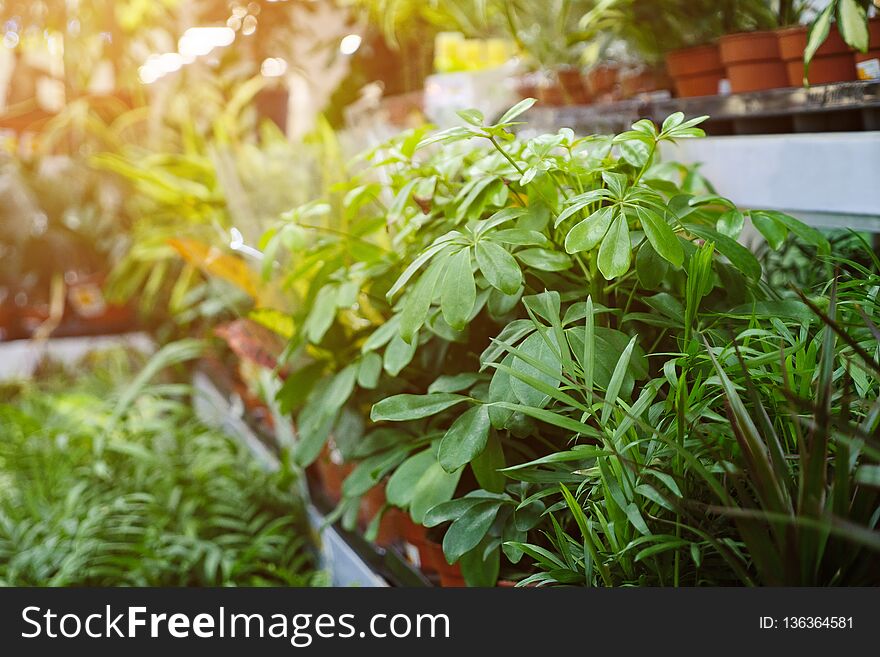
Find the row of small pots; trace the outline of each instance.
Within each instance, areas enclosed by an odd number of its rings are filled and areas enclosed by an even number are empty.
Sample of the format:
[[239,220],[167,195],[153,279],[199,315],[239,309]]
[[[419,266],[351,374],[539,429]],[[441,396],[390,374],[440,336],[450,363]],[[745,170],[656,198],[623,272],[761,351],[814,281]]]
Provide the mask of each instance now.
[[585,73],[574,67],[561,68],[555,71],[555,80],[546,81],[542,84],[524,82],[520,84],[519,93],[524,97],[537,97],[543,104],[551,106],[579,105],[630,98],[640,94],[668,88],[670,81],[664,72],[649,68],[625,69],[612,63],[604,63],[594,67]]
[[[722,37],[717,43],[672,52],[667,57],[667,68],[674,81],[677,95],[681,97],[691,97],[717,94],[722,80],[728,79],[731,93],[741,93],[788,87],[802,87],[804,73],[803,58],[808,36],[807,27],[802,26],[778,30],[733,34]],[[857,63],[880,58],[880,18],[869,21],[870,47],[868,53],[854,52],[844,41],[836,28],[832,29],[827,39],[817,51],[809,67],[809,81],[812,85],[857,80]]]

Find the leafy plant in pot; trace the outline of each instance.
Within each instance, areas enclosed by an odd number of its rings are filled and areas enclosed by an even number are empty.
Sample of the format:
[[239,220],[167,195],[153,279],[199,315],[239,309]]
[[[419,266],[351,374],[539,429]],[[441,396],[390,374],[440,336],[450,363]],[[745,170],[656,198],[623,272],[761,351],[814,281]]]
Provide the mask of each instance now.
[[[805,28],[793,34],[780,34],[780,46],[784,37],[787,41],[789,64],[789,76],[792,84],[809,81],[816,83],[856,79],[856,72],[845,60],[850,47],[865,56],[871,46],[880,46],[880,37],[872,44],[868,11],[872,3],[868,0],[831,0],[812,22],[807,33]],[[802,71],[798,71],[795,47],[802,47]]]
[[[342,500],[335,513],[349,526],[356,526],[363,496],[384,482],[386,502],[370,523],[367,534],[377,533],[381,519],[393,506],[407,513],[413,524],[437,531],[448,563],[457,562],[470,585],[492,585],[500,573],[523,561],[527,545],[557,532],[552,515],[559,512],[557,474],[547,488],[546,474],[519,467],[533,462],[566,464],[572,446],[600,444],[609,434],[629,435],[625,412],[641,402],[639,414],[648,413],[661,390],[644,382],[668,377],[656,354],[690,351],[700,307],[723,313],[740,304],[765,301],[759,262],[736,241],[746,214],[713,193],[694,171],[659,159],[658,144],[702,135],[697,120],[671,115],[660,129],[644,120],[620,136],[576,138],[570,129],[522,140],[510,133],[516,119],[532,105],[528,99],[490,126],[477,111],[461,112],[465,125],[431,135],[422,129],[403,133],[360,159],[373,165],[351,180],[325,204],[312,204],[285,214],[262,240],[265,272],[295,296],[285,362],[289,374],[277,396],[282,407],[296,416],[295,462],[304,467],[315,461],[332,435],[345,462],[354,466],[342,485]],[[804,226],[786,215],[752,212],[752,223],[774,243],[788,231],[814,238]],[[700,266],[713,281],[711,289],[686,302],[708,286],[691,282]],[[631,559],[633,577],[650,580],[654,573]],[[578,518],[573,510],[557,519],[563,532]],[[561,482],[575,487],[585,475],[569,470]],[[610,471],[607,489],[619,486],[625,473]],[[609,412],[596,407],[601,395],[614,398]]]
[[[682,189],[682,169],[656,160],[657,143],[701,135],[695,123],[674,114],[659,131],[645,120],[617,139],[575,139],[569,130],[528,140],[514,140],[506,128],[529,105],[528,101],[507,113],[496,125],[485,125],[478,112],[461,112],[467,124],[418,141],[405,137],[406,148],[443,142],[444,149],[425,162],[397,142],[378,160],[396,167],[392,210],[377,213],[374,230],[391,230],[391,240],[407,234],[405,258],[375,270],[391,276],[384,297],[391,302],[384,325],[367,327],[346,367],[396,339],[410,346],[409,363],[390,378],[380,374],[377,391],[366,397],[351,384],[345,389],[358,406],[372,396],[371,419],[379,425],[361,438],[355,452],[365,457],[346,483],[353,496],[363,487],[353,484],[363,476],[376,481],[388,475],[387,502],[406,510],[415,522],[442,527],[446,561],[460,561],[464,578],[471,584],[492,583],[504,561],[518,562],[524,552],[515,546],[542,521],[544,506],[529,485],[510,484],[501,467],[563,451],[573,432],[594,439],[595,427],[542,408],[544,398],[579,407],[580,402],[546,378],[555,372],[552,353],[563,339],[575,353],[584,354],[576,344],[584,318],[598,313],[595,330],[602,345],[577,367],[592,369],[595,386],[630,391],[647,375],[646,352],[620,330],[620,311],[642,303],[638,273],[631,270],[634,255],[643,280],[674,274],[696,250],[690,240],[713,239],[729,265],[709,259],[730,282],[731,294],[759,294],[747,281],[760,277],[760,267],[748,251],[715,229],[742,220],[741,212],[716,196],[696,197]],[[477,138],[488,144],[490,150],[467,149],[480,164],[461,169],[454,142]],[[662,332],[632,323],[625,328],[653,340],[663,340]],[[764,231],[798,223],[785,216],[761,223]],[[437,375],[437,348],[464,355],[440,361],[445,368]],[[322,387],[314,403],[326,405],[328,388]],[[326,426],[332,426],[338,408],[329,412]],[[370,205],[362,221],[377,211]],[[360,375],[349,369],[349,382]],[[428,179],[428,195],[420,190]],[[477,363],[471,354],[483,351]]]
[[[719,41],[721,59],[725,66],[732,93],[752,92],[788,86],[788,76],[785,64],[781,58],[779,38],[772,28],[796,25],[805,7],[805,3],[795,0],[781,0],[777,3],[764,2],[764,14],[772,17],[771,21],[767,21],[749,31],[725,34]],[[771,3],[776,5],[775,12],[770,8]]]

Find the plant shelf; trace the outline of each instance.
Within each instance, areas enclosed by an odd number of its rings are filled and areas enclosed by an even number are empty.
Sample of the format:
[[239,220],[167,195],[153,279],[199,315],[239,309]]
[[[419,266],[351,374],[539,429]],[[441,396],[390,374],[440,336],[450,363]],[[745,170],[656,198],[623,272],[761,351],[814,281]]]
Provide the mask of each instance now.
[[630,100],[600,105],[549,107],[537,106],[528,111],[526,132],[535,133],[551,130],[556,126],[568,126],[583,134],[621,132],[628,129],[635,120],[646,117],[660,122],[671,113],[681,111],[690,117],[704,115],[711,116],[705,125],[708,135],[777,134],[781,133],[880,130],[880,81],[862,81],[819,85],[808,88],[785,88],[751,93],[657,100]]

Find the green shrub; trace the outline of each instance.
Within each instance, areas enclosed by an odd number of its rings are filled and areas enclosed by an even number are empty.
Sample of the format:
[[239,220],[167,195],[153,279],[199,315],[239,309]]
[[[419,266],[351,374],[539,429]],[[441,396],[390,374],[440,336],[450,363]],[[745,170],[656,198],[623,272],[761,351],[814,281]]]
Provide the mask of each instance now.
[[[362,494],[384,484],[386,500],[441,536],[447,560],[459,563],[470,585],[493,585],[498,576],[541,585],[860,584],[877,581],[876,412],[876,269],[843,259],[838,299],[829,242],[822,234],[780,211],[738,209],[692,169],[660,158],[661,144],[701,136],[700,120],[673,114],[659,127],[644,119],[619,136],[576,137],[570,129],[526,138],[512,133],[517,118],[532,105],[527,99],[489,125],[477,111],[462,111],[463,125],[430,135],[427,128],[406,132],[361,157],[362,170],[325,202],[287,212],[264,237],[263,276],[298,301],[284,322],[268,308],[252,316],[289,337],[278,401],[296,420],[295,462],[308,466],[328,443],[355,467],[344,483],[337,515],[353,527]],[[754,254],[737,241],[747,220],[763,235],[770,251],[792,242],[810,250],[813,286],[803,298],[791,291],[784,271],[766,272]]]
[[138,389],[130,406],[117,415],[117,389],[130,390],[121,376],[107,376],[110,366],[102,374],[75,378],[56,374],[44,387],[24,386],[0,406],[0,581],[5,585],[42,586],[183,586],[274,585],[306,586],[321,581],[314,574],[315,561],[303,508],[289,473],[266,473],[231,439],[197,422],[177,383]]

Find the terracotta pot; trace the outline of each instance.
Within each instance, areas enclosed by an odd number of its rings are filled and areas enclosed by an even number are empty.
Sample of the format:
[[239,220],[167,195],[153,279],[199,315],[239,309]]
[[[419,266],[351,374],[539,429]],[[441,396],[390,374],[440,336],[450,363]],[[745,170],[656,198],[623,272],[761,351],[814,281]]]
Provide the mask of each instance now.
[[[856,79],[856,70],[851,50],[841,37],[837,29],[833,28],[830,32],[828,38],[817,51],[809,67],[809,84],[823,84]],[[807,43],[808,32],[806,26],[801,26],[777,31],[780,55],[785,62],[789,86],[796,87],[802,86],[804,73],[803,56]]]
[[662,70],[650,69],[640,69],[642,70],[629,71],[621,74],[620,79],[621,94],[623,98],[629,98],[640,94],[647,93],[670,88],[671,82],[669,78]]
[[[385,488],[385,482],[373,487],[361,497],[359,512],[359,519],[363,527],[368,526],[375,516],[382,510],[386,503]],[[383,514],[375,542],[379,546],[387,548],[399,541],[401,537],[400,519],[401,513],[397,508],[389,508]]]
[[589,96],[580,70],[576,68],[565,68],[557,70],[557,77],[568,102],[575,105],[583,105],[589,103]]
[[342,462],[338,452],[328,443],[322,450],[315,464],[322,487],[329,500],[335,504],[341,500],[342,494],[342,485],[345,479],[354,468],[354,464]]
[[779,39],[774,31],[763,31],[733,34],[724,36],[719,40],[721,59],[725,66],[732,93],[740,93],[787,87],[788,83],[787,67],[779,55]]
[[[873,60],[880,60],[880,16],[870,19],[868,24],[869,34],[869,50],[865,53],[855,52],[854,59],[854,63],[857,64]],[[873,77],[863,75],[858,75],[859,79],[873,79]],[[880,68],[880,63],[877,67]]]
[[721,61],[719,48],[717,44],[709,44],[670,52],[666,57],[667,70],[672,77],[677,97],[693,97],[717,94],[720,82],[725,78],[725,71]]
[[566,104],[566,95],[560,84],[556,83],[549,83],[539,87],[538,92],[538,98],[543,105],[558,107]]
[[517,94],[522,98],[539,98],[539,89],[537,85],[532,83],[521,82],[517,84],[516,89]]
[[28,337],[33,337],[34,333],[50,318],[50,313],[48,304],[42,303],[36,303],[38,304],[25,306],[18,309],[18,315],[19,325],[23,332]]
[[0,342],[14,339],[15,333],[15,317],[5,308],[0,308]]
[[618,82],[619,74],[619,69],[617,66],[602,64],[591,69],[586,76],[586,86],[591,95],[595,97],[612,92],[615,88]]
[[441,586],[448,588],[465,587],[467,586],[461,572],[460,567],[456,564],[451,565],[447,563],[443,550],[441,545],[431,540],[427,540],[426,545],[429,557],[434,568],[439,575]]
[[399,519],[399,527],[404,541],[414,549],[415,553],[413,561],[417,560],[416,565],[420,567],[425,573],[436,572],[431,555],[427,546],[427,529],[424,527],[413,522],[410,518],[408,514],[402,513]]

